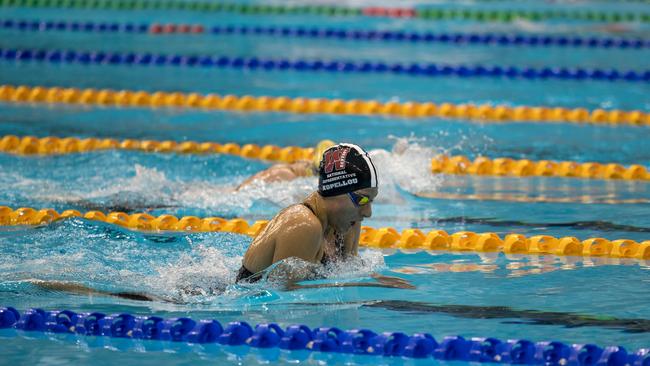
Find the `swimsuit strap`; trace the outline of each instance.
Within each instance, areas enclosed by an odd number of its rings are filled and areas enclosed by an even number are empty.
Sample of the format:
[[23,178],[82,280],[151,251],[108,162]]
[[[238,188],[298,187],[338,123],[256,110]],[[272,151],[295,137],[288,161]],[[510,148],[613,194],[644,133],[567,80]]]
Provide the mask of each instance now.
[[300,203],[309,209],[314,215],[318,217],[318,215],[316,213],[315,209],[308,203],[306,202],[302,202],[304,203]]

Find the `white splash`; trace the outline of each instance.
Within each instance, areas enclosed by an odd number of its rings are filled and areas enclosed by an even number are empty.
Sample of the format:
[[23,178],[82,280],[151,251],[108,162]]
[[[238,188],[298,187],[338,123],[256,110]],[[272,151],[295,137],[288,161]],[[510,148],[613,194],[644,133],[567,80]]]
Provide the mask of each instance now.
[[220,249],[199,245],[190,252],[182,254],[176,262],[155,267],[156,274],[147,278],[146,283],[154,292],[170,296],[175,299],[185,302],[190,301],[198,297],[207,298],[223,294],[229,285],[234,284],[236,271],[241,267],[242,256],[227,257]]
[[[270,183],[254,182],[236,191],[237,185],[247,177],[241,176],[224,177],[217,182],[203,177],[197,177],[191,181],[168,178],[165,172],[139,164],[133,165],[134,175],[98,181],[85,181],[64,185],[54,181],[42,180],[32,180],[17,176],[4,176],[2,181],[12,181],[25,194],[35,199],[63,203],[100,203],[114,206],[137,207],[166,207],[195,208],[240,214],[244,211],[255,211],[254,207],[256,203],[268,204],[280,208],[300,202],[310,193],[317,189],[317,179],[313,177],[300,178],[289,182],[276,182]],[[441,135],[430,141],[420,138],[411,137],[393,138],[395,142],[391,150],[376,149],[369,151],[379,174],[380,190],[379,203],[404,203],[400,190],[411,192],[434,191],[442,184],[442,177],[426,174],[430,169],[430,161],[433,156],[445,152],[440,149],[432,146],[436,138],[446,138]],[[465,143],[459,140],[459,145]]]
[[229,209],[250,209],[256,201],[262,199],[279,207],[283,207],[300,202],[310,193],[316,189],[317,183],[316,179],[312,177],[295,179],[289,183],[283,182],[264,183],[259,181],[255,181],[239,190],[235,190],[235,186],[216,185],[199,181],[184,185],[184,190],[176,193],[173,200],[179,205],[188,207]]
[[[121,204],[128,203],[142,205],[174,205],[173,192],[178,183],[168,179],[165,174],[153,168],[148,168],[139,164],[134,164],[135,175],[127,178],[119,178],[112,181],[104,181],[102,186],[98,187],[92,182],[84,182],[74,185],[74,189],[69,189],[54,182],[44,181],[31,181],[30,185],[35,191],[34,199],[73,204],[80,201],[95,201],[104,200],[112,204]],[[53,191],[58,193],[52,194]]]
[[403,201],[397,188],[411,192],[418,192],[424,190],[434,190],[442,184],[442,177],[425,173],[430,171],[431,158],[441,152],[437,150],[423,145],[424,139],[408,138],[396,138],[391,152],[382,149],[372,150],[369,153],[375,164],[379,175],[380,191],[378,202],[398,203]]
[[327,278],[345,279],[349,279],[369,276],[372,273],[386,268],[384,257],[381,251],[373,250],[361,250],[358,256],[351,257],[343,261],[335,262],[323,268],[322,274]]

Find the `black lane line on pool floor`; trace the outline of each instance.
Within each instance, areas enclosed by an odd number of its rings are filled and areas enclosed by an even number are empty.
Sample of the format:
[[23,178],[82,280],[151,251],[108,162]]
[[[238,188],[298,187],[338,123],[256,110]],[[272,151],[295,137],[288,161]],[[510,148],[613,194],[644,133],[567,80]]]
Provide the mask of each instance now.
[[[361,307],[378,308],[405,313],[419,314],[438,313],[446,314],[454,317],[476,319],[521,319],[521,321],[507,321],[502,323],[538,325],[560,325],[568,328],[585,327],[598,327],[621,330],[627,333],[645,333],[650,332],[650,319],[630,318],[621,318],[565,312],[553,312],[534,310],[519,310],[504,306],[443,305],[439,305],[422,302],[402,300],[380,300],[368,302],[343,302],[330,305],[360,305]],[[329,303],[293,303],[281,305],[290,305],[325,306]]]

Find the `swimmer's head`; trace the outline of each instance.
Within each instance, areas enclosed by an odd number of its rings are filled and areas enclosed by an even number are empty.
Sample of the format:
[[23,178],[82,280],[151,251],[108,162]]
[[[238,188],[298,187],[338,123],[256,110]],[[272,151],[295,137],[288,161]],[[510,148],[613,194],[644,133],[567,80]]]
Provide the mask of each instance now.
[[315,169],[318,170],[324,153],[328,148],[334,145],[336,145],[335,142],[326,139],[321,141],[316,145],[312,162]]
[[326,197],[341,195],[367,188],[374,188],[378,187],[377,175],[375,167],[370,157],[367,152],[357,145],[346,143],[341,143],[330,147],[324,151],[319,166],[319,179],[318,190],[321,196]]
[[357,145],[345,143],[341,143],[326,149],[319,167],[319,180],[318,191],[320,195],[326,199],[329,210],[329,222],[339,231],[346,231],[372,214],[371,205],[378,193],[378,184],[375,166],[367,153]]

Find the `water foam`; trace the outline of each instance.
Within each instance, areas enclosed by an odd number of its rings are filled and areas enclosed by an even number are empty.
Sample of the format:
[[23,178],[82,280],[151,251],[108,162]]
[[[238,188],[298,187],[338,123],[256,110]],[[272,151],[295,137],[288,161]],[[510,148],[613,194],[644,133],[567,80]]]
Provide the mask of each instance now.
[[377,149],[369,152],[376,166],[379,175],[380,193],[377,201],[381,203],[404,203],[399,190],[405,190],[411,192],[418,192],[424,190],[434,190],[442,184],[442,177],[422,173],[430,171],[431,157],[438,153],[435,149],[422,145],[426,140],[413,137],[395,138],[395,142],[391,151]]
[[90,209],[98,209],[102,206],[111,207],[166,207],[176,205],[173,198],[173,192],[177,182],[170,180],[161,172],[154,168],[148,168],[139,164],[134,165],[135,174],[130,177],[103,181],[100,187],[93,181],[82,181],[69,188],[57,182],[45,180],[21,179],[21,186],[25,187],[25,194],[37,200],[48,201],[56,203],[86,206]]
[[299,202],[315,189],[317,183],[314,177],[309,178],[299,178],[289,182],[279,182],[265,183],[258,181],[254,181],[250,184],[243,187],[239,190],[235,190],[233,185],[216,185],[199,181],[185,185],[185,190],[175,194],[174,199],[179,205],[209,209],[213,208],[226,209],[251,209],[256,202],[262,200],[280,208]]
[[228,295],[227,288],[235,282],[235,275],[241,264],[242,256],[228,256],[220,249],[203,245],[198,245],[189,252],[182,253],[176,262],[168,263],[154,267],[156,273],[145,280],[146,284],[155,292],[172,297],[183,302],[203,301],[212,299],[216,295]]
[[[145,210],[149,208],[192,208],[217,211],[221,214],[240,214],[244,211],[258,212],[255,208],[256,202],[275,210],[299,202],[317,187],[317,179],[313,177],[298,178],[289,183],[283,182],[264,183],[255,181],[239,190],[234,189],[246,176],[234,176],[226,177],[228,182],[211,180],[201,177],[191,181],[169,178],[165,172],[155,168],[135,163],[132,167],[133,175],[126,177],[104,178],[99,181],[91,180],[81,180],[68,185],[47,179],[32,179],[16,174],[0,174],[0,180],[17,189],[20,194],[33,200],[51,202],[66,205],[73,205],[88,209],[118,209]],[[398,188],[413,192],[434,190],[441,182],[441,178],[421,173],[429,170],[430,158],[440,151],[424,145],[424,139],[408,138],[395,138],[395,143],[391,151],[377,149],[369,152],[377,166],[380,184],[380,195],[377,202],[402,202]],[[236,164],[246,165],[247,161],[243,159]],[[77,169],[71,165],[68,169]]]

